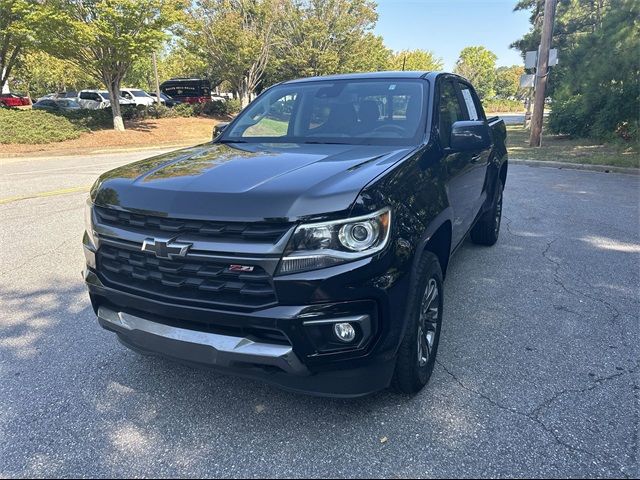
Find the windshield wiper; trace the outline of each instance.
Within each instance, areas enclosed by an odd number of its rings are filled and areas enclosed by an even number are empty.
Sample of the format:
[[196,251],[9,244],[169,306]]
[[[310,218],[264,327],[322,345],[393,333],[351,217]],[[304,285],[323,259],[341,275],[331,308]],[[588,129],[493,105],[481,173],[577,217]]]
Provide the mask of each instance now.
[[345,142],[337,142],[317,141],[305,141],[302,143],[307,144],[320,144],[339,145],[346,145],[350,143]]
[[232,143],[248,143],[247,141],[243,140],[233,140],[225,139],[223,140],[219,140],[219,143],[227,144]]

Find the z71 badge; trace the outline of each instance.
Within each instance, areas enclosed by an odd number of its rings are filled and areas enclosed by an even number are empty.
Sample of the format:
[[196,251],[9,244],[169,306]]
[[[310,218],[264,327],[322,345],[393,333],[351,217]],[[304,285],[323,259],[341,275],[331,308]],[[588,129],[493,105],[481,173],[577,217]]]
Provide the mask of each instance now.
[[253,266],[237,265],[230,265],[229,268],[230,271],[243,272],[251,272],[255,269],[254,268]]

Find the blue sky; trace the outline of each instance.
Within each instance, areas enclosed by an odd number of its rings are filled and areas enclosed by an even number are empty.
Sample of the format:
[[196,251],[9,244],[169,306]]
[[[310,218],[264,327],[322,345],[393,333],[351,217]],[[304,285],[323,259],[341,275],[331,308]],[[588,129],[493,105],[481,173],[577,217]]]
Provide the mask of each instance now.
[[375,32],[383,37],[386,45],[394,50],[413,49],[419,48],[429,50],[444,60],[446,70],[451,70],[461,50],[467,46],[482,45],[488,48],[498,56],[497,65],[521,64],[522,60],[518,52],[509,48],[509,44],[522,36],[529,28],[529,12],[513,12],[514,0],[377,0],[379,17]]

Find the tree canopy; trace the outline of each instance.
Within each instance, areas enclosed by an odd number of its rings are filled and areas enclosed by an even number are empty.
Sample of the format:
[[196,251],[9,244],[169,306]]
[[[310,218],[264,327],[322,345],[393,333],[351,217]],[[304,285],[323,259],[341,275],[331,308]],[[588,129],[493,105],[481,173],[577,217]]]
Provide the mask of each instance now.
[[436,58],[432,52],[425,50],[415,49],[413,50],[406,50],[395,52],[390,60],[388,69],[398,71],[402,70],[411,71],[436,71],[442,69],[444,65],[442,59]]
[[37,36],[43,30],[44,25],[37,21],[38,15],[43,9],[42,3],[35,0],[0,0],[0,92],[14,69],[26,54],[33,49]]
[[166,30],[177,21],[185,3],[180,0],[51,0],[36,21],[47,26],[46,36],[42,37],[41,48],[56,57],[69,62],[84,70],[94,78],[104,83],[110,93],[115,130],[125,130],[118,101],[121,81],[136,60],[149,55],[158,48],[166,37]]
[[[550,116],[550,126],[555,132],[582,136],[602,138],[617,136],[628,139],[638,139],[638,113],[640,109],[640,64],[638,60],[640,49],[640,4],[635,0],[573,0],[558,3],[552,46],[559,50],[559,65],[551,69],[548,94],[553,100],[553,106]],[[520,0],[515,9],[531,9],[531,31],[512,45],[523,52],[536,49],[539,40],[542,20],[542,0]]]
[[525,73],[524,66],[514,65],[512,66],[501,66],[496,69],[495,92],[498,97],[505,98],[516,98],[521,96],[520,81],[521,75]]
[[468,79],[474,86],[478,94],[482,98],[495,96],[496,72],[496,64],[497,56],[487,48],[480,46],[465,47],[461,52],[455,65],[454,72]]

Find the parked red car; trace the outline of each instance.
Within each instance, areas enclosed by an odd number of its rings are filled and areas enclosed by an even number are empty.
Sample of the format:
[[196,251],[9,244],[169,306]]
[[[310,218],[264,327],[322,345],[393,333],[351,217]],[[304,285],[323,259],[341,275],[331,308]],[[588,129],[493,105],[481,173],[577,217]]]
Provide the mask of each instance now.
[[0,107],[20,107],[31,106],[32,102],[30,98],[26,96],[17,95],[17,94],[10,93],[8,94],[0,94]]

